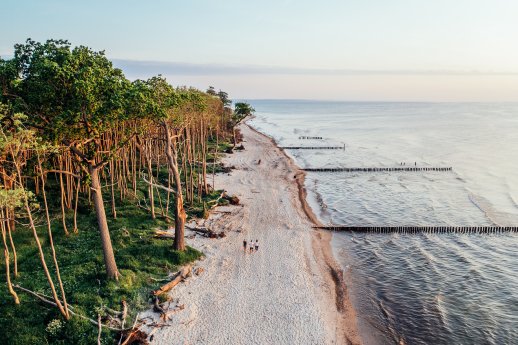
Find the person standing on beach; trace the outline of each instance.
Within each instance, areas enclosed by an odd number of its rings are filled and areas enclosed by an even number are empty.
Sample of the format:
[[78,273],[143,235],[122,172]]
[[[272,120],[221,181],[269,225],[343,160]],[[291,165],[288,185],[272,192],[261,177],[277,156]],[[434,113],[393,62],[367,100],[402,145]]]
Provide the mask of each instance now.
[[256,238],[255,245],[255,250],[257,253],[259,246],[258,241]]
[[245,253],[246,253],[247,245],[247,240],[245,240],[247,239],[243,240],[243,245]]
[[253,253],[254,249],[254,244],[252,239],[250,242],[249,249],[250,249],[250,253]]

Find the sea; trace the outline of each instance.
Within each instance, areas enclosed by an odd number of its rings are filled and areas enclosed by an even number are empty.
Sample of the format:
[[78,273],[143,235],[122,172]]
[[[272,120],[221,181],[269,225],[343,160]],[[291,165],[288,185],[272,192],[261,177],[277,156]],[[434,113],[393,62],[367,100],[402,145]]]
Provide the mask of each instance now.
[[[344,148],[333,150],[286,150],[300,168],[379,167],[452,167],[452,171],[378,172],[307,172],[306,183],[309,203],[322,222],[329,225],[367,226],[518,226],[518,103],[439,103],[349,102],[284,100],[249,100],[257,112],[249,124],[274,139],[279,146],[335,146]],[[332,241],[334,254],[344,270],[351,300],[357,312],[359,329],[366,344],[518,344],[518,234],[393,233],[389,234],[341,233],[335,232]],[[318,137],[322,139],[306,139],[302,137]]]

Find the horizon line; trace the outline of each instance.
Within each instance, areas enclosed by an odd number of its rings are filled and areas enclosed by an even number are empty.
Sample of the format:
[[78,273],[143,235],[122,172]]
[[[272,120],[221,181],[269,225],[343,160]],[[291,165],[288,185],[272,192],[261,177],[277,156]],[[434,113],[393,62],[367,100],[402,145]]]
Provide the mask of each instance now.
[[[197,63],[157,60],[146,60],[115,58],[108,58],[114,66],[123,70],[127,69],[129,73],[142,73],[155,75],[160,74],[168,74],[189,76],[198,75],[243,75],[247,74],[260,75],[343,75],[361,76],[362,75],[410,75],[433,76],[518,76],[518,71],[479,70],[475,69],[458,70],[452,69],[363,69],[329,68],[293,67],[269,65],[239,64],[207,63]],[[0,58],[7,59],[13,58],[12,54],[0,54]]]
[[465,70],[435,69],[353,69],[337,68],[333,69],[319,68],[260,65],[232,64],[208,63],[195,63],[151,60],[143,60],[121,59],[115,58],[111,60],[116,67],[136,73],[166,74],[179,75],[243,75],[247,74],[264,75],[280,74],[291,75],[418,75],[439,76],[443,75],[456,76],[518,76],[518,71]]
[[460,103],[493,104],[501,103],[506,104],[514,104],[518,103],[518,101],[470,101],[440,100],[436,101],[424,100],[412,100],[414,101],[406,100],[357,100],[335,99],[322,99],[300,98],[247,98],[239,97],[231,100],[234,101],[278,101],[317,102],[330,102],[353,103]]

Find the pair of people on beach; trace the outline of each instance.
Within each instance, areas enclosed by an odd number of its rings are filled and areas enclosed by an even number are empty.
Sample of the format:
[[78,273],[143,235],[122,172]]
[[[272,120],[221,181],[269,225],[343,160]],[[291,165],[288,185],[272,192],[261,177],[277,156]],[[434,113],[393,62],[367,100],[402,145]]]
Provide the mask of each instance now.
[[258,251],[259,245],[257,238],[254,245],[254,241],[252,240],[249,242],[246,240],[243,241],[243,247],[246,254],[247,248],[249,248],[249,252],[251,253],[255,251]]

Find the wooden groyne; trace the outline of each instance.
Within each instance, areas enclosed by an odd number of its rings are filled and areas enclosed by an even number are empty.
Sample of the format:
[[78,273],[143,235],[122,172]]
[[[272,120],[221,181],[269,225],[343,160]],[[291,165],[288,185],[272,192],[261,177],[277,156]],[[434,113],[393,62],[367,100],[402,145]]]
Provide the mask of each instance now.
[[279,148],[285,149],[298,150],[302,149],[311,150],[345,150],[345,145],[343,146],[289,146],[281,147]]
[[368,168],[352,167],[347,168],[306,168],[301,170],[311,172],[371,172],[394,171],[452,171],[452,167],[376,167]]
[[301,140],[306,139],[318,139],[320,140],[324,138],[317,136],[299,136],[300,141]]
[[383,226],[379,227],[371,226],[323,226],[313,228],[335,231],[345,231],[361,233],[408,233],[412,234],[419,233],[457,233],[480,234],[516,233],[518,230],[517,226],[506,227],[498,226],[467,226],[463,227],[457,226]]

